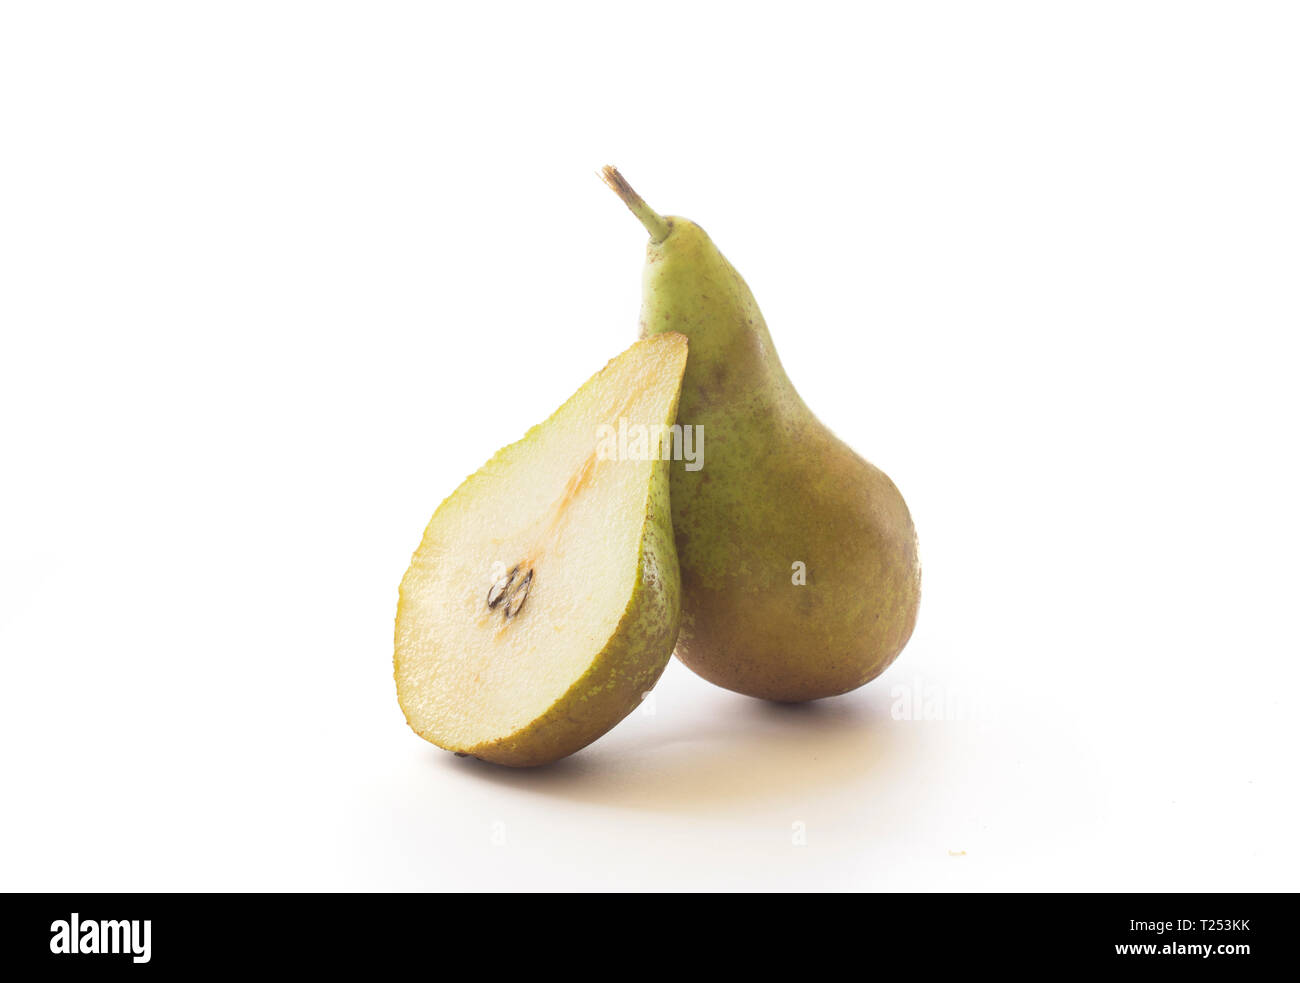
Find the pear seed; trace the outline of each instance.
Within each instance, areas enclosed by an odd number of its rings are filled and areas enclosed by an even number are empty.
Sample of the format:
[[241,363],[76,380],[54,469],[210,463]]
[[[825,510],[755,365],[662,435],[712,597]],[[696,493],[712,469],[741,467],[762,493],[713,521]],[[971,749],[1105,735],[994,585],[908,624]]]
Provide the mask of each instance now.
[[514,588],[506,605],[505,616],[508,620],[518,615],[524,604],[532,581],[534,577],[534,571],[530,569],[519,585]]
[[487,605],[488,609],[494,609],[501,603],[512,584],[519,569],[517,565],[509,571],[507,576],[499,580],[490,587],[487,597]]

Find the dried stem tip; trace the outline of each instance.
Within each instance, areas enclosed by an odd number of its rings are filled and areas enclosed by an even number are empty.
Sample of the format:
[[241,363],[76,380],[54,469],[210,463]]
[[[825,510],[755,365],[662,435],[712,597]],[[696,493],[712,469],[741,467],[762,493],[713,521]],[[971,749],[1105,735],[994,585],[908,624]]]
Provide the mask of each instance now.
[[615,167],[607,165],[598,172],[607,185],[619,196],[629,209],[641,222],[649,233],[653,242],[658,243],[666,239],[671,230],[671,224],[647,205]]

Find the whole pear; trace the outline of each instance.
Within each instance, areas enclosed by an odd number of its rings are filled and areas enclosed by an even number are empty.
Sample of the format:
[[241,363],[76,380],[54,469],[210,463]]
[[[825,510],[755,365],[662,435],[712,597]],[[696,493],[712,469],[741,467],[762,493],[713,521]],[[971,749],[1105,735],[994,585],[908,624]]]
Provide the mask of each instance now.
[[719,686],[757,698],[801,702],[848,692],[871,680],[888,667],[909,640],[916,621],[920,595],[920,567],[915,529],[905,501],[889,477],[838,439],[808,408],[783,370],[762,315],[746,283],[699,226],[681,217],[664,217],[649,208],[612,166],[601,173],[650,233],[644,276],[641,336],[678,331],[690,344],[677,421],[703,430],[694,471],[683,461],[672,461],[670,475],[671,510],[682,581],[683,618],[675,655],[696,673]]

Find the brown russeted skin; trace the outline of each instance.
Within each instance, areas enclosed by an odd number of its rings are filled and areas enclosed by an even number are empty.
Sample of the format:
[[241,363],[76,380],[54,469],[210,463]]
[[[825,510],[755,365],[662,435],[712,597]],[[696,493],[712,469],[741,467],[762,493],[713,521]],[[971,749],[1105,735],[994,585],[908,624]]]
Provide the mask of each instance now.
[[[715,684],[751,696],[783,701],[809,700],[850,691],[880,674],[902,650],[914,629],[921,592],[916,532],[905,502],[890,478],[833,435],[809,410],[783,371],[762,315],[747,285],[699,226],[683,218],[651,216],[651,238],[645,267],[641,335],[673,331],[687,335],[690,348],[677,421],[703,427],[703,468],[692,472],[674,460],[671,472],[672,515],[683,586],[683,621],[675,654],[690,668]],[[806,585],[795,586],[796,563],[806,568]],[[645,204],[636,197],[629,204],[635,212]]]

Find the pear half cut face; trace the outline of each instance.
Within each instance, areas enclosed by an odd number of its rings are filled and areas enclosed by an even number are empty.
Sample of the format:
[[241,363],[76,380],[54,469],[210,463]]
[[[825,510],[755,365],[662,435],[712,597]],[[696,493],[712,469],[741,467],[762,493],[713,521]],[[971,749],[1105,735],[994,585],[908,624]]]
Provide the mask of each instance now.
[[680,616],[680,586],[670,521],[667,466],[657,451],[633,457],[611,453],[609,434],[623,425],[665,428],[674,422],[687,348],[684,336],[664,333],[637,343],[595,375],[549,419],[503,449],[458,488],[435,512],[401,585],[396,630],[395,675],[400,703],[413,730],[443,748],[511,765],[537,765],[566,755],[600,736],[632,710],[657,679],[673,650]]

